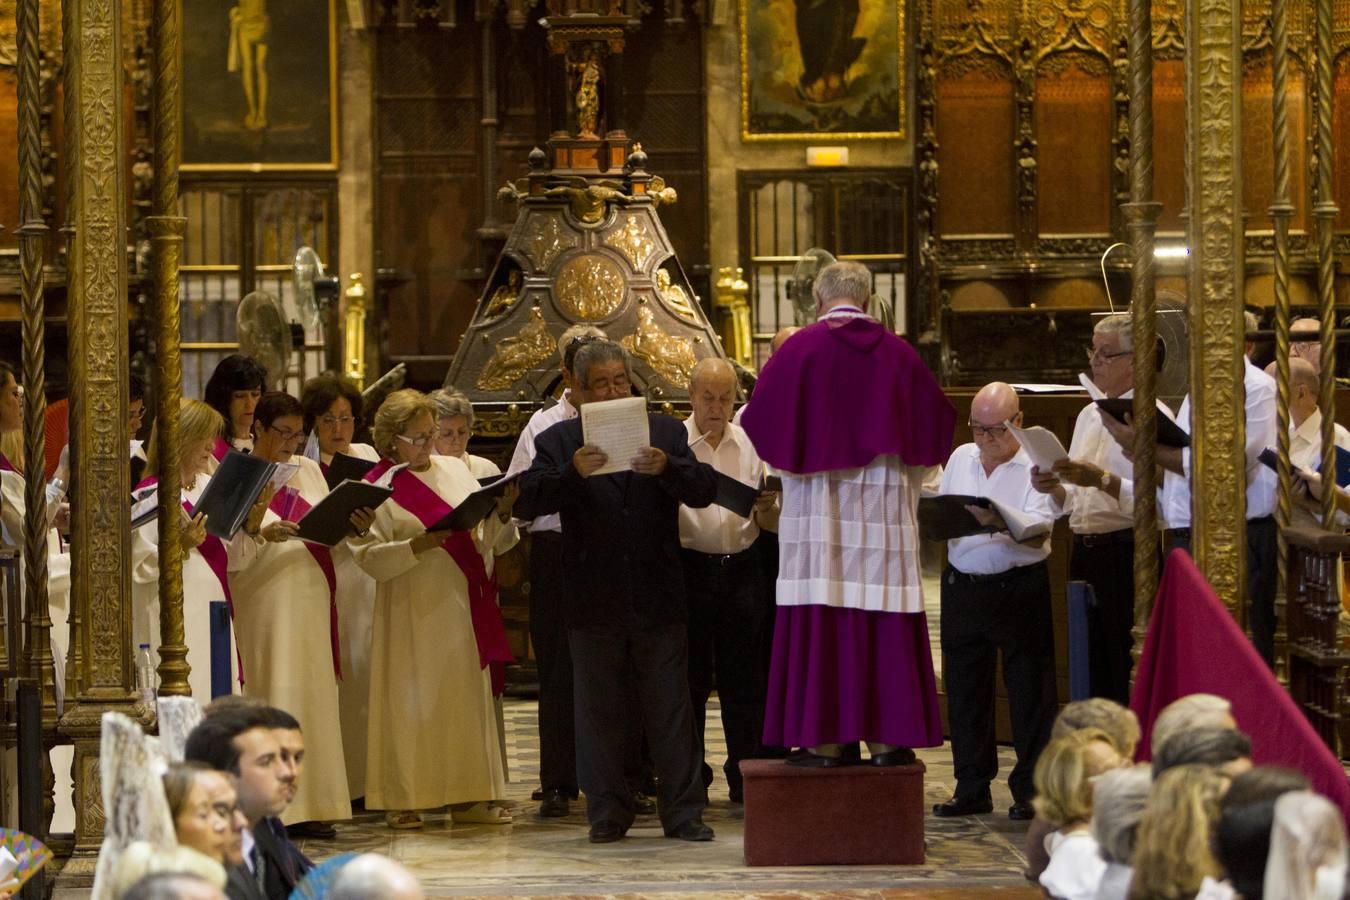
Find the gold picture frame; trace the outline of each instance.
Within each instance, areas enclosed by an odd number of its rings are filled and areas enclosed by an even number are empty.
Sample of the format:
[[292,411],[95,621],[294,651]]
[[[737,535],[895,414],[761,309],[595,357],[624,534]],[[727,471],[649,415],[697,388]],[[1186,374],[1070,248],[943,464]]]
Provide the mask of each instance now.
[[[774,141],[900,139],[906,138],[906,0],[740,0],[738,7],[742,141]],[[800,34],[820,35],[819,45],[812,41],[812,52],[804,54]]]
[[182,38],[179,45],[183,98],[182,171],[207,172],[337,171],[338,165],[337,0],[178,0]]

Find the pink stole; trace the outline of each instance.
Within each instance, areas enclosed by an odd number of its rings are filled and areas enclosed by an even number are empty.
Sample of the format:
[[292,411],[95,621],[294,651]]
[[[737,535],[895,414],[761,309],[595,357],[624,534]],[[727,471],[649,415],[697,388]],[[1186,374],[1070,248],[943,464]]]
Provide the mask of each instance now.
[[[342,677],[338,614],[336,603],[336,575],[330,549],[322,544],[303,542],[324,575],[330,592],[330,641],[335,676],[339,681]],[[312,508],[296,488],[286,486],[277,492],[269,505],[270,510],[285,521],[297,522]]]
[[[454,531],[441,545],[460,568],[468,584],[471,618],[481,667],[492,665],[493,692],[500,695],[503,681],[502,666],[514,660],[507,638],[497,600],[496,580],[488,575],[484,560],[468,531]],[[429,486],[405,468],[395,475],[390,485],[393,489],[392,499],[428,528],[454,509]],[[389,460],[382,460],[364,476],[367,481],[375,482],[394,465]]]
[[2,453],[0,453],[0,472],[15,472],[17,471],[12,465],[6,456]]
[[[231,620],[234,620],[234,609],[228,576],[228,557],[226,548],[220,538],[208,533],[202,543],[196,548],[200,553],[212,572],[216,576],[224,594]],[[157,476],[149,476],[141,481],[134,490],[139,490],[159,484]],[[236,646],[236,650],[239,684],[244,685],[244,672],[241,654]],[[183,501],[182,506],[190,517],[193,513],[193,506],[187,501]]]
[[213,446],[212,454],[217,461],[223,461],[224,458],[232,448],[231,444],[223,438],[218,436]]

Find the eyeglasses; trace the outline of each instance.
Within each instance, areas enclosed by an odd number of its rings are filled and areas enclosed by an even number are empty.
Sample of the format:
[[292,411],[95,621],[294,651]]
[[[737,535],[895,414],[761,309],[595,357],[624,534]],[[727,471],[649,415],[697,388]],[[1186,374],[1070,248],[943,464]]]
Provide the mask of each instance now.
[[982,436],[1001,437],[1009,431],[1006,426],[1002,425],[988,426],[979,424],[972,422],[967,422],[974,436]]
[[400,434],[395,437],[415,447],[424,447],[433,439],[433,435],[429,434],[424,434],[412,437]]
[[356,422],[356,418],[350,415],[338,416],[334,416],[329,413],[319,417],[318,421],[325,426],[329,428],[352,425]]
[[268,425],[267,428],[277,434],[283,442],[288,442],[304,435],[304,431],[278,427],[273,425]]
[[1120,357],[1133,356],[1133,350],[1111,353],[1103,352],[1096,348],[1086,348],[1085,353],[1087,359],[1090,363],[1099,359],[1103,361],[1109,361]]

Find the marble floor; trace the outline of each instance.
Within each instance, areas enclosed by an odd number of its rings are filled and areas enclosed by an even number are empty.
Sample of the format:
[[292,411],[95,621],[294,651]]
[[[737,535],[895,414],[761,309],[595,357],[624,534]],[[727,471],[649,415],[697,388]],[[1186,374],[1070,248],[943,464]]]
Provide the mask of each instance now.
[[[1039,897],[1041,893],[1022,878],[1025,823],[1012,823],[1005,814],[1011,801],[1004,783],[994,785],[995,814],[954,820],[925,817],[927,860],[922,866],[750,868],[743,863],[742,808],[729,802],[719,768],[704,820],[717,831],[714,843],[692,844],[664,838],[655,817],[640,818],[625,840],[611,845],[589,845],[583,806],[573,803],[573,814],[565,819],[540,819],[529,796],[537,784],[536,703],[528,700],[507,700],[506,725],[511,780],[507,797],[515,818],[509,826],[453,826],[445,813],[429,815],[425,829],[415,832],[392,832],[384,826],[382,815],[369,812],[339,826],[336,841],[304,841],[304,851],[317,860],[346,851],[379,851],[403,862],[422,880],[429,896],[660,896],[767,897],[832,896],[850,898],[899,897]],[[926,806],[950,797],[953,781],[949,747],[919,752],[927,768]],[[721,760],[724,748],[715,699],[708,712],[709,757]],[[1012,765],[1011,749],[1000,749],[1002,773]],[[813,827],[805,814],[802,827]]]

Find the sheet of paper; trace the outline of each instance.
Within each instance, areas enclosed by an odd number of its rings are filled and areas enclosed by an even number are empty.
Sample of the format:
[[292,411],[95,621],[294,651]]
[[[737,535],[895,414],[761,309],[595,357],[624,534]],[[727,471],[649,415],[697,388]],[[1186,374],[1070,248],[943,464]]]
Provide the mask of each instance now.
[[1019,428],[1005,422],[1010,431],[1017,439],[1033,463],[1043,472],[1048,472],[1054,464],[1068,457],[1067,450],[1054,434],[1041,426],[1033,426],[1029,428]]
[[1079,379],[1080,383],[1094,401],[1106,397],[1105,393],[1095,385],[1088,374],[1079,372]]
[[1078,385],[1043,383],[1014,383],[1010,385],[1019,393],[1032,394],[1054,394],[1077,393],[1081,389]]
[[278,491],[290,481],[292,477],[299,469],[299,464],[289,463],[276,463],[276,468],[269,481],[269,485],[273,491]]
[[642,448],[650,446],[649,422],[646,409],[646,400],[641,396],[584,404],[580,410],[585,444],[596,446],[606,454],[607,462],[593,474],[608,474],[630,470],[631,461]]

